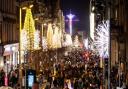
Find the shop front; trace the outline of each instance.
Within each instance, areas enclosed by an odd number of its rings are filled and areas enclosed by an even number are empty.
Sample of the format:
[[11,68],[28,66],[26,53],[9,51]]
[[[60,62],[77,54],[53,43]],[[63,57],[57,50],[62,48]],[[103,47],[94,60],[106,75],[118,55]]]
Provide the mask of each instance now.
[[4,67],[5,70],[8,74],[11,69],[15,69],[17,67],[17,63],[18,65],[19,63],[18,59],[19,61],[18,53],[19,55],[18,48],[18,43],[14,44],[4,45],[4,50],[3,55],[4,65],[7,65],[5,66]]
[[3,69],[4,65],[3,54],[3,48],[4,47],[0,46],[0,70]]

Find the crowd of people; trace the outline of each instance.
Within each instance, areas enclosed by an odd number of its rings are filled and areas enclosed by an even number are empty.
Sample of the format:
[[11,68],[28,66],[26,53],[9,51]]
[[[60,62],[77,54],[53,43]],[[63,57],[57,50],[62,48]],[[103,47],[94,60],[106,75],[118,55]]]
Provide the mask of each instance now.
[[[83,52],[79,51],[81,52],[76,51],[78,52],[69,53],[71,54],[65,57],[65,59],[64,64],[58,62],[58,64],[57,62],[55,67],[54,65],[56,72],[55,76],[52,70],[54,69],[47,69],[43,74],[45,77],[47,81],[47,83],[45,89],[49,89],[53,86],[57,87],[54,89],[105,89],[103,88],[108,87],[108,59],[106,58],[101,60],[104,60],[104,63],[101,65],[105,65],[101,67],[100,64],[100,57],[91,52],[88,52],[88,54],[84,56],[83,57]],[[118,87],[118,86],[126,88],[126,86],[124,87],[124,84],[125,77],[122,76],[124,76],[123,73],[119,76],[118,70],[117,68],[113,67],[110,72],[111,75],[110,78],[111,89],[116,89],[114,88]],[[119,78],[120,76],[120,81],[119,83]]]
[[18,69],[12,70],[8,73],[7,73],[2,69],[1,68],[0,75],[0,86],[10,86],[14,88],[18,86],[18,80],[19,76]]
[[[99,56],[93,55],[91,55],[89,60],[88,60],[84,58],[82,53],[81,52],[77,52],[74,54],[75,53],[70,53],[72,54],[66,57],[68,58],[64,58],[69,60],[64,61],[64,62],[63,66],[62,63],[56,63],[53,69],[48,69],[43,72],[41,76],[44,76],[39,78],[41,78],[45,77],[47,81],[47,83],[45,89],[50,89],[50,88],[52,89],[53,86],[57,88],[58,89],[101,89],[99,88],[103,87],[103,81],[100,80],[103,80],[103,70],[104,69],[100,68],[99,63],[100,59],[99,61]],[[75,62],[70,60],[70,59],[75,57],[75,55],[77,55],[77,59],[75,58]],[[41,80],[42,80],[40,84],[43,84],[43,79],[38,79]],[[55,72],[54,74],[54,70],[55,68]]]
[[[44,70],[40,72],[38,77],[37,81],[34,82],[33,87],[32,89],[40,89],[103,89],[108,86],[107,85],[106,81],[108,81],[108,65],[106,65],[105,62],[103,67],[100,66],[100,57],[92,52],[84,51],[73,51],[75,52],[70,52],[68,55],[64,56],[63,56],[62,60],[57,62],[53,63],[53,65],[51,68],[50,66]],[[7,76],[8,78],[7,85],[12,87],[15,89],[18,85],[19,74],[19,70],[18,69],[12,70],[7,74],[2,68],[0,71],[0,86],[5,86],[5,77]],[[124,74],[122,71],[119,77],[119,72],[118,67],[112,67],[110,72],[111,76],[110,77],[111,85],[111,89],[115,89],[118,86],[124,86],[125,79]],[[125,85],[124,89],[127,87]],[[119,79],[120,77],[120,81],[119,83]],[[109,61],[106,59],[105,59],[105,60]],[[108,64],[108,62],[106,63]],[[38,85],[38,88],[37,87]]]

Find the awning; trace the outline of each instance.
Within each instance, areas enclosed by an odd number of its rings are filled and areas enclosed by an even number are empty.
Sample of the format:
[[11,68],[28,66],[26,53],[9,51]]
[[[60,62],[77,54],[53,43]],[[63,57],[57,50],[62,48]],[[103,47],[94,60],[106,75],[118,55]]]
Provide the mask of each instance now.
[[5,56],[13,54],[13,52],[11,51],[4,51],[3,57],[4,56]]
[[0,56],[4,55],[3,54],[3,46],[0,46]]

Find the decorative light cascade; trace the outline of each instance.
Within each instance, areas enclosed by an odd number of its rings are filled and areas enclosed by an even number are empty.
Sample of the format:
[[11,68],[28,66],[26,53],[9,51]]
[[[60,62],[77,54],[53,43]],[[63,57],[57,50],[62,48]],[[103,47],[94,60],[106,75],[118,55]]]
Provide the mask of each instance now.
[[[23,29],[26,30],[27,34],[27,50],[33,50],[34,48],[34,38],[35,26],[34,21],[31,10],[32,9],[28,8],[26,10],[25,20]],[[23,41],[22,40],[22,42],[23,42]]]
[[48,25],[47,36],[47,40],[48,48],[52,48],[53,46],[52,41],[53,43],[53,33],[52,24],[49,23]]
[[100,55],[102,57],[108,57],[109,55],[108,56],[109,42],[109,21],[102,21],[102,23],[97,26],[94,37],[94,47]]
[[39,30],[36,30],[34,34],[34,49],[36,49],[36,50],[40,49],[39,44],[40,46],[40,34]]
[[80,43],[77,35],[76,34],[74,41],[74,46],[77,47],[81,44]]

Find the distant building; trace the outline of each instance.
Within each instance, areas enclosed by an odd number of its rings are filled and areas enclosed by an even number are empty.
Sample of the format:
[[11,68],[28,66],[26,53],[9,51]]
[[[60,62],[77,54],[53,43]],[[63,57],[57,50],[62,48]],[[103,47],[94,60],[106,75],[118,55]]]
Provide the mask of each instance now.
[[0,64],[3,65],[7,64],[7,60],[10,66],[17,63],[18,61],[17,62],[18,56],[18,44],[19,40],[18,33],[19,35],[19,30],[17,30],[18,26],[17,28],[17,20],[16,5],[16,0],[0,0]]

